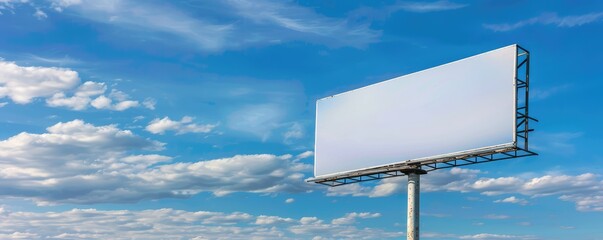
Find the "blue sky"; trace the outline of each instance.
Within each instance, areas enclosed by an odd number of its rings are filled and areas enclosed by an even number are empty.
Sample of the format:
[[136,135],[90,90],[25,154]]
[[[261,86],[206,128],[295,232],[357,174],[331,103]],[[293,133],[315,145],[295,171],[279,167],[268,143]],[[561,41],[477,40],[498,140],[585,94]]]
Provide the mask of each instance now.
[[330,188],[303,182],[312,175],[315,101],[320,98],[516,43],[531,51],[531,112],[539,120],[530,144],[541,156],[432,172],[422,178],[421,221],[423,239],[600,239],[603,216],[603,140],[601,103],[603,48],[603,4],[597,1],[427,1],[423,2],[403,1],[172,1],[0,0],[0,239],[24,238],[29,239],[399,239],[404,237],[406,207],[405,178]]

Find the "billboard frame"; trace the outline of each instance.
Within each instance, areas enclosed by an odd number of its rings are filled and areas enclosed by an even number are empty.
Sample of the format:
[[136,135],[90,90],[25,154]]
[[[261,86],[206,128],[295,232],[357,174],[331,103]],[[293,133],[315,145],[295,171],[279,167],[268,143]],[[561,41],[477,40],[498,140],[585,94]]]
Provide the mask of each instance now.
[[422,161],[404,162],[333,175],[323,176],[308,179],[305,181],[326,185],[332,187],[355,183],[408,175],[409,170],[433,171],[439,169],[449,168],[523,157],[530,156],[534,156],[539,154],[529,150],[529,132],[535,131],[528,126],[530,121],[539,121],[529,115],[529,77],[530,55],[529,51],[516,44],[516,49],[514,81],[515,91],[515,117],[514,142],[512,146],[506,146],[503,148],[488,148],[470,152],[459,152],[455,155],[447,154],[438,158],[430,158]]

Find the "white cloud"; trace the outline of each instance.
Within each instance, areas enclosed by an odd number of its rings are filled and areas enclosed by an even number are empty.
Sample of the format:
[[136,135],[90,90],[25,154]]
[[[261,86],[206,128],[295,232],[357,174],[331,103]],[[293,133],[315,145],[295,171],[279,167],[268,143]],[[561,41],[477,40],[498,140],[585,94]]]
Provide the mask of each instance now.
[[[91,106],[97,109],[106,109],[110,110],[121,111],[138,106],[138,101],[128,100],[128,95],[120,91],[113,89],[112,90],[108,97],[103,94],[107,91],[106,83],[101,83],[88,81],[76,88],[74,95],[70,97],[68,97],[62,92],[54,94],[51,98],[46,99],[47,105],[53,107],[65,107],[74,110],[84,110]],[[117,100],[117,103],[113,104],[113,100]]]
[[230,114],[227,124],[230,129],[250,133],[259,137],[265,142],[271,135],[274,130],[280,127],[285,115],[285,111],[282,106],[275,104],[259,104],[257,105],[251,105],[245,106],[238,110]]
[[399,9],[406,11],[423,13],[430,12],[444,11],[459,9],[468,6],[467,4],[456,3],[444,0],[432,2],[400,2],[393,7]]
[[39,235],[34,233],[20,232],[14,232],[9,234],[0,233],[0,238],[3,239],[33,239],[41,237]]
[[252,155],[238,155],[233,157],[193,162],[167,163],[173,159],[168,156],[143,153],[163,149],[163,143],[139,137],[127,130],[122,130],[113,125],[97,126],[78,120],[68,122],[58,123],[48,128],[46,133],[39,134],[23,132],[0,142],[0,183],[1,195],[11,197],[21,197],[31,199],[40,204],[72,203],[84,204],[120,202],[134,202],[144,199],[175,198],[185,198],[204,191],[220,196],[235,192],[271,193],[286,192],[295,193],[313,190],[317,186],[304,183],[305,175],[311,171],[311,165],[298,162],[299,156],[286,155],[278,156],[266,154]]
[[155,110],[156,100],[152,98],[147,98],[142,102],[144,103],[142,103],[144,107],[151,110]]
[[479,233],[481,234],[469,235],[464,235],[459,237],[459,239],[513,239],[522,240],[539,239],[535,237],[528,235],[515,235],[501,234],[497,234]]
[[213,239],[309,239],[319,236],[331,236],[338,239],[388,239],[402,236],[402,233],[373,228],[359,228],[352,225],[341,225],[327,224],[325,220],[312,217],[303,217],[299,219],[265,215],[255,216],[247,213],[237,212],[230,213],[201,211],[187,211],[166,208],[137,211],[133,210],[115,210],[107,211],[92,209],[75,209],[58,212],[13,212],[9,210],[0,213],[0,238],[7,239],[20,237],[27,239],[47,239],[51,238],[68,239]]
[[[444,170],[435,171],[423,176],[421,184],[422,192],[439,191],[477,192],[487,196],[496,196],[506,194],[519,194],[533,198],[549,196],[557,196],[560,200],[574,202],[578,211],[603,211],[603,182],[598,175],[591,173],[586,173],[574,176],[568,175],[548,175],[532,178],[525,178],[513,176],[509,177],[487,178],[478,178],[479,171],[459,168],[454,168],[448,171]],[[384,179],[371,186],[356,184],[346,185],[327,189],[327,196],[357,196],[380,197],[387,196],[406,191],[406,177]],[[518,198],[502,199],[498,202],[507,202],[516,201],[520,204],[527,203],[527,200]]]
[[[90,102],[90,105],[98,109],[103,109],[110,108],[112,101],[111,99],[103,95],[96,97],[95,99]],[[86,105],[83,106],[87,106],[87,103]]]
[[29,54],[25,55],[25,57],[26,61],[29,62],[43,64],[49,64],[61,66],[68,65],[78,65],[83,63],[83,62],[77,59],[72,58],[67,55],[65,55],[61,57],[55,57],[41,56],[33,54]]
[[380,213],[376,213],[364,212],[360,213],[352,212],[353,213],[349,213],[344,216],[340,218],[334,219],[330,222],[335,225],[340,225],[351,224],[355,223],[356,219],[359,218],[363,219],[374,218],[380,217],[382,215]]
[[571,85],[567,84],[562,84],[564,85],[560,85],[547,88],[538,88],[530,91],[530,100],[542,100],[550,98],[550,97],[555,95],[570,88]]
[[490,214],[483,217],[487,219],[499,220],[511,218],[509,216],[505,215]]
[[25,67],[19,66],[13,62],[0,61],[0,98],[8,97],[14,102],[20,104],[25,104],[30,103],[33,99],[43,97],[48,97],[77,86],[80,80],[77,72],[66,68],[44,67]]
[[576,140],[584,135],[582,132],[538,132],[533,135],[533,149],[540,151],[554,152],[562,154],[571,154],[575,152],[575,144]]
[[117,103],[114,105],[106,109],[109,109],[119,111],[123,111],[130,108],[136,107],[139,105],[138,101],[129,100],[125,100]]
[[295,139],[299,139],[304,137],[304,131],[303,127],[300,123],[296,122],[295,122],[291,124],[291,125],[286,131],[283,135],[283,139],[286,144],[292,143],[291,142]]
[[429,2],[407,1],[398,1],[390,5],[378,8],[368,7],[361,7],[351,11],[349,15],[351,19],[358,19],[381,20],[386,19],[395,13],[401,11],[419,13],[427,13],[460,9],[468,6],[468,4],[462,4],[443,0],[439,1]]
[[314,152],[312,151],[306,151],[296,156],[296,159],[303,159],[314,156]]
[[289,204],[294,202],[296,200],[292,198],[289,198],[285,200],[285,203]]
[[271,32],[265,32],[266,36],[258,36],[264,41],[268,40],[275,41],[295,39],[299,39],[331,45],[360,47],[378,40],[380,32],[370,29],[368,25],[361,25],[353,24],[345,20],[330,18],[318,14],[311,9],[285,2],[264,0],[260,1],[236,0],[227,1],[235,10],[239,16],[251,20],[256,27],[268,26]]
[[281,218],[283,217],[271,216],[261,215],[256,218],[255,224],[260,225],[273,225],[277,223],[287,223],[294,222],[295,220],[291,218]]
[[180,121],[175,121],[170,119],[169,117],[165,117],[161,119],[157,118],[152,120],[146,128],[146,130],[154,134],[163,134],[167,131],[174,131],[178,134],[193,133],[208,133],[212,131],[218,124],[206,124],[202,125],[198,124],[192,122],[193,118],[188,116],[184,116]]
[[[86,109],[91,102],[91,97],[96,96],[102,94],[106,91],[106,87],[104,83],[100,83],[88,81],[78,87],[72,97],[66,97],[65,93],[62,92],[54,94],[52,97],[46,100],[48,106],[55,107],[66,107],[75,110],[82,110]],[[94,101],[93,106],[97,106],[96,100]],[[109,104],[110,106],[110,100],[108,100]]]
[[63,8],[81,4],[82,2],[82,0],[50,0],[51,2],[51,7],[57,11],[61,12],[63,9]]
[[[317,13],[310,7],[304,7],[291,2],[273,1],[269,0],[255,1],[238,0],[228,1],[207,1],[195,4],[204,9],[205,14],[197,15],[190,13],[188,9],[181,9],[170,5],[126,0],[96,1],[92,0],[53,0],[48,7],[54,10],[126,30],[139,36],[151,36],[146,38],[173,43],[175,39],[193,44],[202,51],[213,52],[239,48],[256,45],[265,45],[276,44],[287,41],[305,41],[339,47],[343,46],[362,47],[378,40],[380,32],[371,29],[369,24],[358,24],[352,21],[328,17]],[[445,2],[436,2],[433,9],[439,8],[435,5],[452,5]]]
[[40,20],[46,19],[48,16],[45,12],[40,9],[36,9],[35,13],[32,15]]
[[7,11],[14,13],[13,10],[15,6],[16,5],[29,2],[27,1],[29,0],[0,0],[0,15],[3,15],[3,11],[9,10]]
[[7,102],[0,102],[0,108],[1,108],[7,105],[9,103]]
[[[26,67],[20,66],[12,62],[8,62],[0,60],[0,99],[6,97],[10,98],[13,102],[20,104],[27,104],[38,98],[45,98],[47,106],[54,107],[64,107],[74,110],[82,110],[87,109],[90,105],[98,109],[106,109],[118,111],[122,111],[139,105],[138,101],[128,100],[128,95],[122,92],[113,89],[107,98],[104,94],[107,89],[105,83],[88,81],[80,85],[80,79],[77,72],[66,68],[44,67]],[[66,92],[73,91],[73,95],[68,97]],[[111,103],[116,100],[115,104]]]
[[501,199],[494,201],[496,203],[510,203],[523,205],[527,205],[528,203],[528,201],[524,199],[518,198],[514,196],[512,196],[507,198]]
[[484,24],[483,26],[488,29],[498,32],[502,32],[514,30],[526,26],[538,24],[545,25],[554,25],[558,27],[573,27],[580,26],[598,21],[603,18],[603,12],[595,12],[581,15],[565,16],[561,17],[554,13],[546,13],[539,16],[517,22],[511,24],[507,23],[501,24]]
[[[475,179],[481,171],[477,170],[458,168],[453,168],[449,170],[445,170],[435,171],[421,177],[421,191],[427,192],[442,191],[457,191],[466,192],[465,186],[469,180]],[[407,177],[396,177],[381,180],[374,186],[366,186],[359,184],[351,184],[328,189],[327,195],[332,196],[343,196],[348,195],[357,196],[380,197],[389,196],[406,191],[406,187]]]

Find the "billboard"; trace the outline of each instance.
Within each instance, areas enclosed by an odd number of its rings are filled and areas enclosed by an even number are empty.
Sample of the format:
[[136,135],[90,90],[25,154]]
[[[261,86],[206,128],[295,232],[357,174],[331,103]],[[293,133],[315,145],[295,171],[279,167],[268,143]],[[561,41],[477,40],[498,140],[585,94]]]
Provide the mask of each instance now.
[[395,78],[318,100],[316,112],[315,156],[314,174],[316,178],[336,176],[385,167],[400,163],[415,164],[441,158],[512,148],[516,146],[516,70],[517,44],[498,49],[425,70]]

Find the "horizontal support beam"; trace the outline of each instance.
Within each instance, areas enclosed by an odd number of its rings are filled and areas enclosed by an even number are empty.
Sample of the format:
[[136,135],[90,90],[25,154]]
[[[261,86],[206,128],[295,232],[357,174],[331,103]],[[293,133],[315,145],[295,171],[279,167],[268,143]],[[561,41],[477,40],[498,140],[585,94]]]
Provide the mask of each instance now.
[[[418,166],[418,169],[424,170],[428,172],[441,169],[464,166],[476,164],[510,159],[538,155],[537,153],[527,150],[519,148],[512,149],[514,150],[503,152],[494,152],[486,154],[475,155],[457,159],[451,159],[447,161],[442,161],[436,160],[424,163]],[[354,183],[376,180],[407,175],[405,172],[409,169],[417,169],[416,165],[412,166],[408,165],[404,168],[402,167],[395,170],[383,170],[383,172],[354,176],[336,178],[314,179],[308,179],[307,181],[321,184],[333,187]]]

